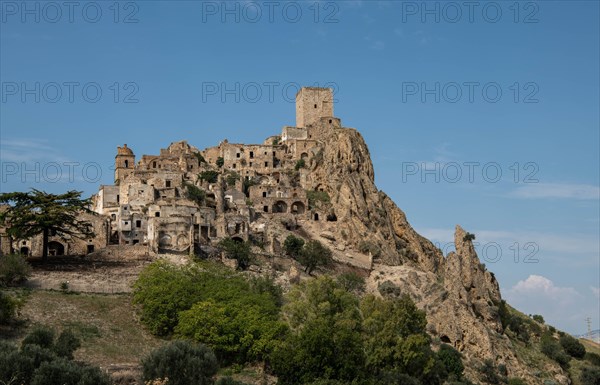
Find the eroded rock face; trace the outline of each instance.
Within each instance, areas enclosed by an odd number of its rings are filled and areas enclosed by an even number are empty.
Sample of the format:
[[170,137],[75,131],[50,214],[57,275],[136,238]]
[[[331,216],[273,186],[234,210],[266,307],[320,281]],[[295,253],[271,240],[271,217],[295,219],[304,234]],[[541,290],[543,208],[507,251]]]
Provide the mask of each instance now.
[[[361,243],[368,242],[373,264],[367,283],[367,290],[378,295],[390,295],[409,294],[427,314],[429,333],[443,342],[451,344],[464,355],[468,363],[465,373],[473,380],[478,378],[476,367],[485,359],[491,359],[497,364],[505,364],[509,377],[520,377],[530,384],[541,384],[542,380],[534,376],[529,368],[516,357],[512,343],[504,334],[497,307],[501,300],[499,286],[493,274],[481,264],[468,233],[457,225],[455,232],[455,251],[444,257],[441,251],[412,228],[405,215],[385,193],[378,191],[374,183],[374,172],[367,147],[360,133],[353,129],[337,129],[324,139],[325,143],[321,159],[314,161],[306,178],[309,189],[318,187],[326,190],[331,198],[331,210],[336,213],[337,221],[334,227],[328,227],[327,238],[345,240],[344,246],[354,250],[361,250]],[[556,365],[550,372],[556,373],[555,379],[563,385],[570,382],[560,381],[562,370]]]

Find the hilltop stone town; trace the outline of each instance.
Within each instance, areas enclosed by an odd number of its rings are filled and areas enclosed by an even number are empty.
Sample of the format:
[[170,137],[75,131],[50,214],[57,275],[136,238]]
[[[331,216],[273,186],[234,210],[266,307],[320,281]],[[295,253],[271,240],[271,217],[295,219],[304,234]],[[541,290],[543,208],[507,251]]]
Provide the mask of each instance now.
[[[133,149],[125,144],[117,149],[115,160],[115,181],[113,185],[102,185],[93,197],[92,211],[100,215],[81,214],[93,225],[96,236],[91,240],[51,238],[48,247],[49,255],[85,255],[112,245],[147,247],[148,252],[201,253],[203,248],[225,237],[245,241],[251,237],[267,245],[272,252],[277,250],[279,243],[269,231],[269,225],[276,217],[290,229],[305,221],[333,221],[337,219],[334,210],[323,205],[318,207],[308,199],[307,192],[324,192],[324,188],[309,172],[311,165],[322,156],[324,143],[321,139],[334,130],[343,129],[339,118],[334,117],[332,90],[327,88],[307,88],[300,89],[296,97],[296,125],[283,127],[281,134],[267,138],[262,144],[237,144],[224,140],[217,146],[200,150],[184,141],[172,143],[157,155],[143,155],[137,159]],[[11,245],[7,237],[3,237],[2,253],[10,253],[11,246],[25,255],[42,255],[42,241],[41,236],[19,241],[19,245]],[[190,199],[190,189],[201,190],[202,199]]]

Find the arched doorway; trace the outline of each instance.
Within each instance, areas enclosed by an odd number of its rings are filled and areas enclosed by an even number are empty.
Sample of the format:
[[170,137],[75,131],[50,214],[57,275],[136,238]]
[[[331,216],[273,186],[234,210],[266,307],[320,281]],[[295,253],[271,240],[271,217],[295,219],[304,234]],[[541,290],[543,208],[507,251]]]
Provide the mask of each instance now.
[[313,217],[315,221],[319,221],[319,215],[318,213],[314,213],[314,217]]
[[25,246],[24,246],[20,248],[20,254],[24,256],[28,256],[29,254],[29,248]]
[[303,214],[305,211],[305,206],[303,202],[297,201],[298,202],[294,202],[291,207],[291,212],[294,214]]
[[272,212],[275,213],[283,213],[287,212],[287,204],[283,201],[278,201],[273,205]]
[[62,243],[55,241],[50,241],[48,244],[48,255],[55,256],[59,256],[64,255],[64,246]]
[[245,241],[240,237],[232,237],[231,239],[236,242],[238,243],[242,243]]

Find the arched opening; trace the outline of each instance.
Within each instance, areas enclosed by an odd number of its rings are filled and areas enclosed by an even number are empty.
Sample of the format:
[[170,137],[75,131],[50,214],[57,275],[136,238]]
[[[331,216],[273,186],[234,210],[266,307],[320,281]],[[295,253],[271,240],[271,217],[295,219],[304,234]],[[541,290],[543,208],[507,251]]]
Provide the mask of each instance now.
[[446,335],[442,335],[440,339],[442,342],[450,344],[451,342],[448,336]]
[[241,237],[232,237],[231,239],[236,242],[241,243],[245,242],[244,241]]
[[301,159],[306,160],[308,158],[308,154],[304,152],[301,154]]
[[48,255],[55,256],[59,256],[64,255],[64,246],[62,243],[55,241],[50,241],[48,244]]
[[188,237],[182,234],[177,237],[177,247],[184,247],[188,245],[189,241]]
[[275,213],[283,213],[287,212],[287,204],[283,201],[278,201],[273,205],[272,210],[272,212]]
[[314,216],[313,217],[315,221],[319,221],[319,215],[318,213],[314,213]]
[[24,246],[20,248],[20,254],[24,256],[28,256],[29,254],[29,248]]
[[335,213],[331,213],[327,215],[326,220],[332,222],[338,221],[337,220],[337,215],[336,217]]
[[163,234],[159,239],[159,247],[169,247],[172,245],[172,241],[171,236],[167,234]]
[[299,201],[298,202],[294,202],[291,207],[291,212],[294,214],[303,214],[305,211],[305,204]]
[[130,167],[129,166],[129,161],[127,160],[124,161],[125,167],[126,168]]

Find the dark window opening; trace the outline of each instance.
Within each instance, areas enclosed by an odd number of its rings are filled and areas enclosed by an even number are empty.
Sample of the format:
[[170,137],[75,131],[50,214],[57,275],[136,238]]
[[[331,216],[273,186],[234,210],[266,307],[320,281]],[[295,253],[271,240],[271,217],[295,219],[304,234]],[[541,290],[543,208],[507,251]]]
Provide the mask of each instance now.
[[267,197],[267,192],[263,192],[262,195],[263,197]]
[[236,158],[240,158],[240,153],[236,153]]
[[263,210],[264,212],[268,212],[268,206],[263,206]]
[[128,160],[126,160],[124,161],[125,167],[126,168],[128,168],[129,164]]
[[250,151],[250,153],[249,157],[252,158],[254,157],[254,155],[253,151]]
[[141,220],[136,220],[136,228],[140,228],[141,226]]
[[316,109],[317,108],[317,104],[314,104],[314,108]]
[[171,187],[171,181],[169,180],[166,181],[166,186],[167,188]]
[[133,245],[139,244],[139,240],[135,239],[134,241],[133,239]]
[[236,164],[234,163],[232,166],[233,170],[234,169],[236,168]]
[[155,212],[155,217],[160,217],[160,212]]
[[265,167],[268,167],[268,162],[265,162]]
[[249,166],[252,167],[253,163],[251,162],[249,162]]
[[26,245],[28,243],[26,241],[22,241],[22,245]]
[[314,220],[317,221],[319,220],[319,216],[318,213],[315,213],[314,216]]
[[127,221],[125,221],[124,224],[127,225],[130,223]]
[[329,121],[330,125],[332,122],[331,118]]
[[157,164],[155,160],[153,163],[153,168],[156,168],[157,166]]
[[87,245],[87,254],[94,252],[95,248],[95,246],[93,245]]
[[117,203],[121,202],[120,201],[120,196],[118,195],[117,194],[116,199]]

